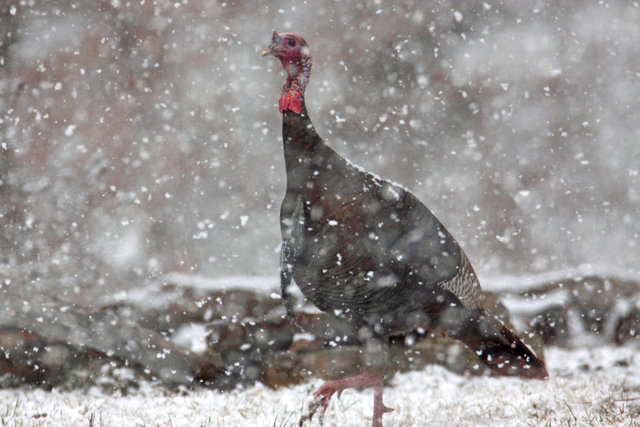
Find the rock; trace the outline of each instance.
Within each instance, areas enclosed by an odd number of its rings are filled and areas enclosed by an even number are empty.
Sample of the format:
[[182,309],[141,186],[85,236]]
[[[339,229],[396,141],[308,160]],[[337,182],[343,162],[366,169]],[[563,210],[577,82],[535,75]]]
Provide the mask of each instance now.
[[567,313],[565,307],[556,305],[548,308],[535,316],[531,322],[535,332],[540,335],[545,345],[566,345],[570,337],[570,332],[567,320]]
[[551,280],[530,283],[528,287],[517,292],[503,292],[500,297],[505,300],[511,314],[521,325],[531,325],[533,330],[541,334],[546,344],[574,345],[588,336],[595,339],[610,342],[618,342],[610,324],[615,323],[620,315],[617,309],[617,304],[622,301],[634,300],[640,292],[639,284],[629,278],[595,274],[587,275],[576,275],[556,276]]
[[46,342],[38,335],[26,329],[10,326],[2,326],[0,330],[0,374],[9,374],[15,379],[27,383],[41,385],[54,385],[58,383],[58,379],[52,375],[44,364],[40,362],[40,356],[45,350]]
[[637,307],[633,307],[631,310],[618,319],[615,326],[614,335],[615,342],[620,345],[621,345],[632,339],[636,338],[640,336],[640,311]]
[[210,361],[186,351],[155,331],[147,329],[140,325],[138,315],[130,309],[93,311],[62,305],[43,295],[32,295],[27,299],[6,291],[0,304],[0,347],[5,358],[3,365],[8,373],[27,382],[51,386],[59,384],[70,370],[94,360],[104,363],[113,361],[120,366],[126,366],[138,372],[141,377],[160,380],[169,387],[193,384],[194,379],[212,380],[210,372],[217,372],[216,377],[223,373],[221,369],[212,367]]

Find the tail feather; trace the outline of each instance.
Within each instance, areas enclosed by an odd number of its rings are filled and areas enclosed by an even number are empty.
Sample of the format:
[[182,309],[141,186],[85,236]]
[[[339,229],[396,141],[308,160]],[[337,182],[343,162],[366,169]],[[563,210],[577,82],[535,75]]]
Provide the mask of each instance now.
[[521,339],[494,316],[483,310],[457,310],[449,310],[445,315],[445,324],[450,335],[459,340],[475,351],[479,358],[497,374],[505,376],[518,376],[533,379],[543,379],[549,377],[544,362],[534,354],[532,350],[523,343]]

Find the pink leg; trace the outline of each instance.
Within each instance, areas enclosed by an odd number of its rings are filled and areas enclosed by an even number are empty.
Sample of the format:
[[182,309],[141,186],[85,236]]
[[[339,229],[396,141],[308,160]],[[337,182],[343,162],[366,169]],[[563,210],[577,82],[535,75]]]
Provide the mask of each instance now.
[[319,416],[319,420],[322,426],[324,415],[331,397],[337,392],[339,396],[346,388],[374,386],[374,409],[372,427],[382,427],[382,414],[394,410],[384,406],[382,402],[383,386],[383,369],[374,370],[365,368],[365,370],[362,374],[342,379],[327,382],[320,387],[314,394],[314,399],[309,405],[309,412],[301,418],[299,426],[302,426],[305,421],[311,420],[318,409],[320,409]]
[[383,389],[383,379],[381,375],[380,381],[374,384],[374,407],[372,427],[382,427],[382,416],[384,413],[393,411],[393,409],[385,406],[382,401]]

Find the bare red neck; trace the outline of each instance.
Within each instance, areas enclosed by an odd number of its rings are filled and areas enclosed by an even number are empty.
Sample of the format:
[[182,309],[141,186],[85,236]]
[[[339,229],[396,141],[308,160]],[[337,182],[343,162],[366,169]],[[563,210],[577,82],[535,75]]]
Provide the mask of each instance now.
[[311,69],[311,56],[305,56],[295,62],[291,62],[283,65],[288,74],[287,79],[283,87],[279,103],[279,109],[281,113],[287,110],[300,114],[302,109],[302,105],[304,98],[304,93],[309,80]]

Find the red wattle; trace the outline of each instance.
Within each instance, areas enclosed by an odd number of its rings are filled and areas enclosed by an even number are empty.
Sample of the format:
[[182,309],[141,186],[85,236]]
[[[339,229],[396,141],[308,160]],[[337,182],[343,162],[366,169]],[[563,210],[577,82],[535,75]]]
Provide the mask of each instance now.
[[286,110],[289,110],[300,115],[302,107],[302,103],[300,97],[295,95],[283,94],[279,100],[279,109],[281,113]]

